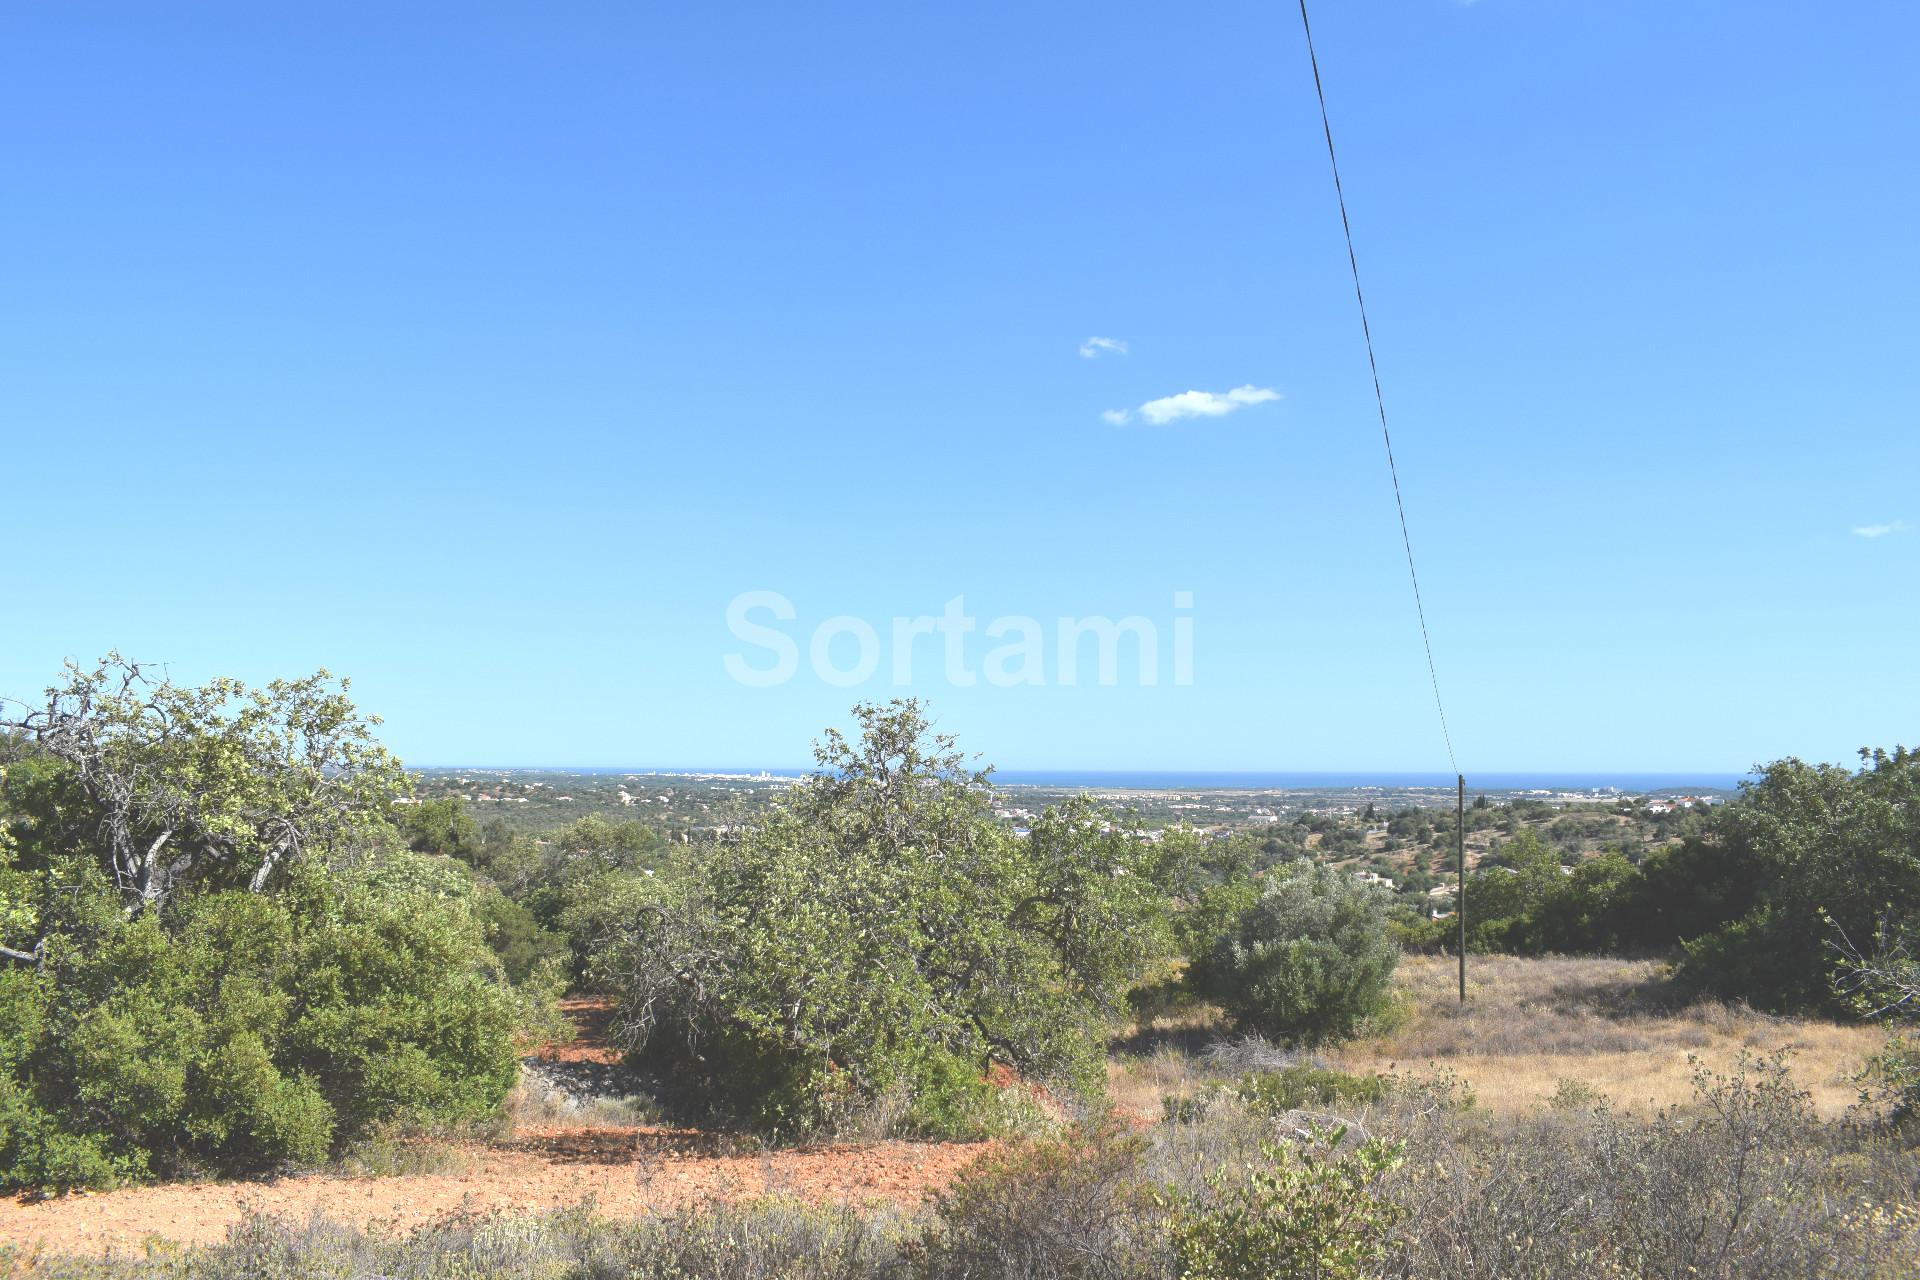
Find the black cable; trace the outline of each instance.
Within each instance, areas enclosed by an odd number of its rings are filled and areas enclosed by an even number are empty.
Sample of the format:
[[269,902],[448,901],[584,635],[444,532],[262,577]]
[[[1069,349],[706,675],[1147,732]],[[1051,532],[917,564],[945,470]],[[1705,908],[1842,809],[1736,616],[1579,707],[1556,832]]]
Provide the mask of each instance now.
[[1298,0],[1305,35],[1356,296],[1403,541],[1430,678],[1444,740],[1454,773],[1459,773],[1443,703],[1404,508],[1385,407],[1346,204],[1340,176],[1321,75],[1314,48],[1306,0]]

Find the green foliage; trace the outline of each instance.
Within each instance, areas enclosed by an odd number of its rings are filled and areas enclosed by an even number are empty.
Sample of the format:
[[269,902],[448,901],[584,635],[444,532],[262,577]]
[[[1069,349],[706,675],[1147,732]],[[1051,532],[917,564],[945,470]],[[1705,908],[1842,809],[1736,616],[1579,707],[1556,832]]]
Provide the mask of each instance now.
[[253,689],[231,678],[192,688],[154,679],[139,665],[111,655],[90,671],[69,663],[65,683],[47,690],[43,707],[7,724],[34,759],[8,786],[19,823],[21,865],[32,869],[77,859],[102,870],[130,910],[157,910],[176,892],[192,888],[267,888],[302,856],[357,850],[384,833],[391,801],[407,788],[400,766],[371,736],[378,719],[361,716],[347,695],[348,684],[325,673]]
[[236,1174],[313,1163],[379,1121],[450,1122],[477,1118],[493,1109],[517,1075],[513,1035],[523,1010],[500,981],[465,903],[421,891],[378,890],[371,875],[334,873],[305,863],[278,896],[217,890],[181,895],[167,912],[125,917],[110,911],[97,931],[56,935],[43,968],[0,974],[0,1183],[10,1187],[99,1185],[197,1170]]
[[1829,944],[1836,928],[1851,937],[1868,937],[1883,914],[1912,915],[1920,911],[1920,751],[1862,752],[1863,767],[1858,772],[1786,759],[1775,764],[1719,817],[1711,837],[1742,864],[1755,868],[1755,907],[1689,944],[1676,976],[1698,990],[1774,1009],[1847,1009],[1829,982]]
[[456,795],[396,807],[397,825],[410,848],[418,852],[454,858],[476,866],[481,860],[483,845],[481,831],[466,802]]
[[509,981],[518,986],[541,980],[562,982],[571,955],[567,939],[561,932],[543,927],[529,909],[489,887],[475,896],[475,913],[488,946],[498,958]]
[[1259,885],[1253,874],[1256,857],[1263,853],[1242,839],[1214,840],[1183,826],[1166,832],[1159,843],[1157,876],[1180,906],[1170,922],[1175,946],[1190,965],[1203,964],[1236,922],[1259,897]]
[[[405,853],[391,824],[406,779],[338,684],[325,674],[251,689],[229,679],[187,689],[114,656],[91,671],[70,667],[65,681],[0,740],[0,986],[0,1186],[94,1186],[199,1171],[242,1173],[315,1163],[377,1125],[462,1123],[490,1113],[517,1076],[516,1034],[553,989],[555,941],[454,859]],[[474,833],[456,810],[417,814],[416,844],[445,824],[449,852],[464,856]],[[519,991],[503,980],[503,964],[527,984]]]
[[[1684,837],[1633,864],[1616,851],[1582,859],[1562,870],[1560,853],[1525,829],[1491,853],[1469,883],[1467,905],[1470,949],[1523,953],[1682,950],[1677,980],[1697,994],[1744,1000],[1768,1009],[1844,1012],[1848,1005],[1830,987],[1828,946],[1836,927],[1853,936],[1867,936],[1881,912],[1920,912],[1920,754],[1898,749],[1863,752],[1858,772],[1788,759],[1773,764],[1732,803],[1674,826]],[[1396,932],[1411,947],[1453,946],[1454,921],[1401,921]],[[1562,818],[1554,828],[1584,839],[1591,832]]]
[[1389,905],[1384,892],[1326,866],[1297,865],[1271,876],[1260,898],[1242,914],[1194,976],[1198,989],[1221,1005],[1239,1028],[1279,1042],[1313,1044],[1352,1035],[1365,1020],[1382,1008],[1399,954],[1387,928]]
[[622,1022],[635,1048],[665,1076],[685,1083],[686,1097],[716,1115],[785,1134],[830,1127],[877,1101],[950,1090],[957,1071],[979,1078],[996,1061],[1032,1079],[1094,1090],[1102,1078],[1102,1038],[1131,981],[1166,952],[1164,903],[1149,850],[1082,800],[1045,814],[1023,840],[992,819],[985,775],[966,768],[949,739],[932,735],[917,703],[857,707],[864,734],[856,747],[832,732],[816,752],[822,770],[794,789],[779,811],[736,842],[717,846],[695,876],[677,878],[610,937],[595,966],[595,979],[622,996]]
[[1891,1033],[1882,1046],[1863,1066],[1858,1076],[1861,1104],[1875,1114],[1884,1116],[1894,1125],[1909,1129],[1920,1115],[1920,1039],[1910,1029]]
[[1325,1107],[1343,1103],[1380,1101],[1387,1094],[1388,1082],[1381,1076],[1360,1076],[1305,1064],[1294,1064],[1279,1071],[1249,1073],[1239,1081],[1236,1090],[1245,1104],[1259,1114],[1278,1115],[1307,1107]]
[[1242,1168],[1222,1168],[1208,1178],[1212,1200],[1176,1199],[1169,1229],[1182,1280],[1367,1280],[1387,1258],[1390,1233],[1405,1213],[1381,1192],[1380,1182],[1401,1163],[1401,1146],[1375,1138],[1343,1151],[1344,1129],[1312,1130],[1302,1142],[1262,1146],[1262,1161]]
[[1467,890],[1469,946],[1476,950],[1535,950],[1538,928],[1537,918],[1562,887],[1562,866],[1559,854],[1544,843],[1531,828],[1525,828],[1510,841],[1497,845],[1471,880]]

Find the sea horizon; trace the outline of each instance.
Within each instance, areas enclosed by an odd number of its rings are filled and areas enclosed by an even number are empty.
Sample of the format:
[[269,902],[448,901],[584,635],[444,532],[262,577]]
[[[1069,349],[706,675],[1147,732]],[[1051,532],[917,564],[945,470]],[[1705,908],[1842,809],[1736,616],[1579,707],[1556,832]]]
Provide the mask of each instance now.
[[[1451,789],[1456,785],[1455,775],[1442,771],[1340,770],[1229,770],[1065,769],[994,769],[992,779],[1001,785],[1126,790],[1178,790]],[[1466,776],[1469,791],[1603,791],[1609,789],[1635,793],[1697,789],[1731,792],[1755,774],[1722,770],[1663,771],[1643,770],[1576,770],[1554,771],[1496,770]],[[798,778],[816,770],[792,766],[620,766],[471,764],[409,766],[422,773],[497,772],[547,772],[591,776],[712,776]]]

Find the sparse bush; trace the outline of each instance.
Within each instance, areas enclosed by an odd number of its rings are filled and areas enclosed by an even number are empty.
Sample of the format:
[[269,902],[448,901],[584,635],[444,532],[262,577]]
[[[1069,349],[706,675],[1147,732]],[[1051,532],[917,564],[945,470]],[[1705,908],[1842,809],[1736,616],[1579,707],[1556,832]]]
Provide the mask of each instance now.
[[986,1156],[965,1171],[934,1204],[938,1225],[927,1242],[922,1270],[935,1280],[1013,1276],[1045,1280],[1077,1280],[1164,1272],[1165,1241],[1153,1192],[1143,1179],[1141,1164],[1148,1140],[1109,1115],[1071,1129],[1058,1139],[1022,1145]]
[[[675,1280],[870,1280],[900,1275],[905,1227],[884,1213],[863,1213],[850,1208],[821,1208],[790,1199],[770,1198],[732,1206],[708,1204],[637,1221],[616,1221],[594,1215],[587,1206],[534,1217],[457,1213],[406,1236],[360,1230],[319,1217],[302,1223],[266,1216],[249,1217],[221,1245],[110,1260],[36,1259],[32,1274],[56,1280],[339,1280],[351,1277],[407,1276],[427,1280],[598,1280],[627,1276],[671,1277]],[[8,1260],[0,1247],[0,1268]]]
[[1253,1072],[1280,1071],[1302,1060],[1301,1052],[1276,1045],[1256,1034],[1247,1034],[1212,1042],[1203,1050],[1199,1060],[1210,1074],[1223,1077],[1241,1075]]
[[1400,1163],[1400,1147],[1375,1138],[1341,1151],[1345,1129],[1311,1130],[1298,1142],[1262,1146],[1262,1162],[1246,1168],[1217,1170],[1206,1179],[1210,1198],[1176,1198],[1168,1231],[1181,1280],[1362,1280],[1378,1275],[1377,1267],[1387,1256],[1390,1231],[1406,1212],[1381,1194],[1382,1179]]
[[1913,1154],[1819,1124],[1777,1060],[1749,1062],[1731,1075],[1696,1072],[1696,1101],[1641,1121],[1589,1103],[1497,1127],[1483,1118],[1433,1115],[1408,1127],[1407,1163],[1395,1177],[1393,1197],[1411,1211],[1396,1240],[1395,1276],[1702,1277],[1712,1280],[1840,1280],[1844,1277],[1909,1275],[1920,1260],[1920,1220],[1901,1206],[1917,1170]]
[[1248,1115],[1264,1119],[1276,1119],[1297,1111],[1379,1103],[1395,1083],[1383,1076],[1359,1076],[1298,1062],[1275,1071],[1254,1071],[1231,1081],[1211,1080],[1192,1093],[1163,1098],[1164,1119],[1174,1123],[1193,1124],[1213,1114],[1223,1102],[1232,1102]]
[[1358,1076],[1334,1070],[1297,1064],[1278,1072],[1258,1073],[1242,1077],[1235,1089],[1249,1108],[1257,1114],[1272,1116],[1311,1107],[1327,1107],[1339,1104],[1379,1102],[1385,1095],[1390,1083],[1381,1076]]
[[1400,1083],[1376,1102],[1358,1104],[1350,1134],[1319,1133],[1231,1102],[1193,1123],[1138,1130],[1110,1118],[1076,1126],[1057,1139],[990,1150],[917,1220],[882,1211],[814,1208],[788,1199],[706,1205],[618,1223],[585,1209],[536,1217],[458,1214],[407,1237],[328,1224],[249,1219],[224,1245],[108,1261],[38,1259],[36,1274],[97,1280],[297,1280],[375,1275],[501,1280],[531,1275],[556,1280],[642,1275],[698,1280],[1155,1280],[1282,1276],[1479,1280],[1902,1280],[1920,1273],[1920,1212],[1911,1204],[1920,1153],[1859,1128],[1821,1124],[1771,1062],[1722,1076],[1700,1073],[1695,1103],[1642,1120],[1589,1104],[1512,1120],[1442,1106]]

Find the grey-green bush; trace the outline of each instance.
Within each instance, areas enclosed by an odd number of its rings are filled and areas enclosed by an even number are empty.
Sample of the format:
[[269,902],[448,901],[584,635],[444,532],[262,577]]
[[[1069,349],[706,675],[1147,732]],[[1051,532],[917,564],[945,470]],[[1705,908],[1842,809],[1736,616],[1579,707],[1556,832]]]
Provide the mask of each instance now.
[[1273,873],[1263,893],[1238,919],[1192,975],[1197,988],[1224,1008],[1238,1028],[1278,1042],[1311,1045],[1347,1036],[1383,1007],[1399,952],[1388,931],[1389,901],[1383,891],[1329,867],[1299,863]]

